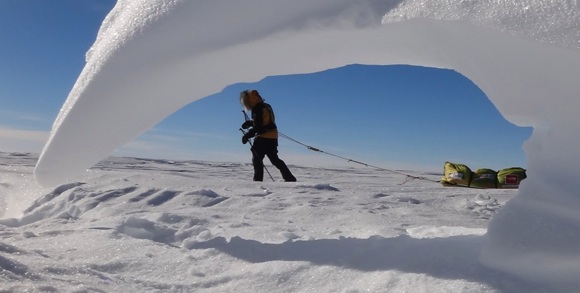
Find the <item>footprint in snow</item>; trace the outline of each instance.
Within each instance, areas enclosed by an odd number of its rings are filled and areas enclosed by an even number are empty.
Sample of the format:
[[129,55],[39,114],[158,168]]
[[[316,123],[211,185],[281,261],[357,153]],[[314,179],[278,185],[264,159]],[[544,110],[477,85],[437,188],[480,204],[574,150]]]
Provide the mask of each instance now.
[[305,188],[312,188],[318,190],[337,191],[339,191],[339,189],[330,185],[331,184],[317,184],[315,185],[301,185],[298,187]]
[[396,200],[399,202],[407,202],[413,204],[421,204],[422,202],[420,200],[409,197],[401,197]]

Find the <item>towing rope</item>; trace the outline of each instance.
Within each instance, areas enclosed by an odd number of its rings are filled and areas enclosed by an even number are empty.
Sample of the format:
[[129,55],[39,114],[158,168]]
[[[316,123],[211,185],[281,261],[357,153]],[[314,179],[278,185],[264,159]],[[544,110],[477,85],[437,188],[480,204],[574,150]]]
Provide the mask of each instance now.
[[394,170],[384,168],[376,166],[359,161],[344,157],[324,151],[318,148],[307,145],[280,132],[278,132],[279,136],[280,136],[289,140],[305,147],[310,150],[328,155],[334,157],[365,166],[374,168],[383,171],[389,172],[395,174],[401,175],[406,177],[404,182],[398,185],[402,185],[408,182],[415,180],[423,180],[437,183],[441,181],[434,180],[421,176],[416,176]]

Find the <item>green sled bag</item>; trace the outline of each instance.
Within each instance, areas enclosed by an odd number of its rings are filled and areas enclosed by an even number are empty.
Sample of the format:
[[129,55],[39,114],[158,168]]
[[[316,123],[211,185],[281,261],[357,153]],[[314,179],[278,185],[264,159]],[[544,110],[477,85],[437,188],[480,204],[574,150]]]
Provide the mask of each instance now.
[[508,168],[500,170],[497,175],[498,181],[498,188],[518,188],[521,181],[526,178],[526,170],[522,168],[518,167],[511,167],[513,168]]
[[481,168],[483,169],[478,169],[473,173],[470,187],[481,188],[497,188],[498,185],[497,172],[491,169]]

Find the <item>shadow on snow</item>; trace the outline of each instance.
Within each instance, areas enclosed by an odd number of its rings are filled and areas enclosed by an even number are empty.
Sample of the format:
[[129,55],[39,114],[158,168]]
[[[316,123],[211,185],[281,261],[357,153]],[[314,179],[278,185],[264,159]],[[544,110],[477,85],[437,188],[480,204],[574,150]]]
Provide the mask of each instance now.
[[363,271],[383,271],[394,270],[412,273],[425,274],[438,278],[453,280],[464,280],[483,283],[505,292],[511,292],[523,290],[527,292],[544,292],[537,284],[528,284],[521,280],[512,278],[482,266],[479,261],[479,256],[484,242],[485,236],[456,236],[445,238],[419,239],[413,238],[407,235],[403,235],[393,238],[386,238],[379,236],[373,236],[367,239],[349,238],[289,241],[277,244],[266,243],[234,237],[229,242],[223,237],[218,237],[208,241],[194,244],[189,248],[196,249],[205,249],[212,248],[242,260],[252,263],[259,263],[273,261],[305,261],[318,265],[329,265]]

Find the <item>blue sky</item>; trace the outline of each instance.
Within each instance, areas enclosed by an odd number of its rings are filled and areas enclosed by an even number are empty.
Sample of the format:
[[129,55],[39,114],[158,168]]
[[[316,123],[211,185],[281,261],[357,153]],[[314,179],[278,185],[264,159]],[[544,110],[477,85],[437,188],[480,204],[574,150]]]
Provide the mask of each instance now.
[[[439,168],[446,161],[465,163],[474,169],[482,167],[497,169],[514,166],[525,166],[525,156],[520,146],[531,135],[531,129],[516,127],[505,120],[476,85],[455,71],[411,66],[373,66],[351,65],[313,74],[268,77],[258,83],[230,85],[222,92],[195,102],[174,114],[135,141],[117,151],[115,155],[177,159],[188,159],[248,162],[250,155],[247,147],[241,144],[239,126],[243,120],[237,94],[243,89],[258,89],[275,110],[280,131],[296,140],[334,154],[385,168],[416,167]],[[3,42],[0,52],[0,96],[3,105],[0,118],[0,151],[39,151],[52,123],[84,65],[84,55],[94,41],[101,22],[116,1],[106,0],[63,0],[57,1],[3,0],[0,4],[0,32]],[[338,159],[309,151],[305,147],[280,138],[280,155],[288,164],[307,164],[312,162],[341,164]]]

